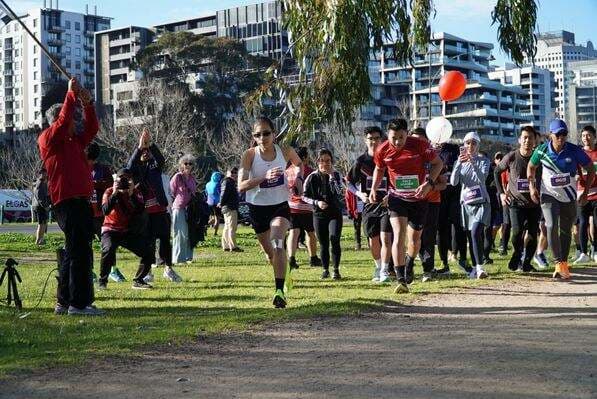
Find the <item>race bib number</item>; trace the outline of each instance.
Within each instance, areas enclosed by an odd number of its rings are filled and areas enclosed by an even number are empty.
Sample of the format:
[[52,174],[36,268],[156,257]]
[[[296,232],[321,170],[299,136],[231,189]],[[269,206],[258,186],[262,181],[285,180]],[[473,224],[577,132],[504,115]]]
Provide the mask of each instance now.
[[552,188],[560,188],[564,187],[569,186],[571,182],[571,178],[570,174],[566,173],[561,173],[563,174],[556,174],[550,177],[550,183]]
[[97,204],[98,202],[97,192],[94,188],[93,192],[92,197],[91,195],[90,202],[93,204]]
[[[387,178],[383,177],[377,190],[378,191],[387,191]],[[367,176],[366,179],[366,191],[370,192],[372,187],[373,179],[371,176]]]
[[395,180],[395,188],[396,192],[401,193],[408,193],[416,191],[419,185],[419,177],[416,175],[406,175],[404,176],[397,176]]
[[267,179],[260,183],[259,187],[262,188],[271,188],[280,186],[284,184],[284,174],[280,174],[277,178]]
[[464,203],[469,205],[484,202],[482,191],[480,186],[474,186],[465,190],[464,199]]
[[528,179],[517,179],[517,191],[521,193],[529,193],[530,191],[529,187],[529,183]]
[[145,208],[150,208],[159,205],[157,200],[155,197],[147,200],[145,204]]

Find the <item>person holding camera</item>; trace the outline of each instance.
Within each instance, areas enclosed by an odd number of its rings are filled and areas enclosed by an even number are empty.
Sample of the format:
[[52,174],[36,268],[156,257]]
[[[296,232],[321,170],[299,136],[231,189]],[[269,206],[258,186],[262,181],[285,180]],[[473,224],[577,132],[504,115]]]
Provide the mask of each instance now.
[[102,227],[101,248],[101,263],[98,289],[106,289],[109,271],[116,264],[116,251],[120,245],[141,258],[140,263],[132,285],[132,289],[145,289],[152,288],[150,284],[145,282],[144,277],[151,271],[151,264],[155,262],[154,247],[149,244],[149,237],[145,234],[147,227],[138,225],[143,218],[145,204],[142,195],[133,185],[132,176],[129,170],[125,168],[116,173],[113,186],[105,191],[102,202],[102,209],[105,216],[104,223]]
[[[99,127],[91,95],[86,89],[80,87],[78,81],[73,78],[68,82],[68,90],[63,104],[55,104],[46,111],[46,117],[50,126],[39,135],[38,142],[41,158],[48,175],[48,187],[51,200],[54,205],[53,210],[57,222],[65,236],[65,248],[59,254],[59,264],[56,314],[87,315],[100,315],[104,313],[93,306],[94,296],[92,278],[93,253],[91,245],[93,234],[92,212],[89,200],[93,191],[90,169],[85,154],[85,149],[96,135]],[[78,132],[75,127],[75,110],[78,101],[82,105],[84,122],[82,130]]]
[[193,258],[193,246],[192,248],[189,232],[189,224],[187,220],[187,208],[197,188],[197,183],[192,173],[192,169],[195,162],[195,158],[189,154],[185,154],[178,160],[179,172],[174,175],[170,182],[170,187],[172,195],[174,199],[172,206],[172,216],[174,237],[173,242],[172,260],[174,264],[187,263],[191,263]]
[[51,206],[51,202],[48,191],[47,173],[45,169],[41,168],[37,179],[34,186],[32,200],[32,212],[34,217],[38,224],[36,232],[36,245],[45,245],[45,239],[44,237],[47,232],[47,227],[49,212]]
[[[171,229],[171,219],[168,210],[168,199],[163,187],[162,176],[165,159],[156,144],[151,142],[151,137],[148,129],[143,129],[138,145],[127,164],[132,174],[134,182],[138,185],[143,197],[148,218],[148,231],[150,235],[150,244],[155,252],[156,240],[159,240],[159,257],[156,264],[164,267],[163,277],[172,282],[180,282],[181,278],[172,267],[172,249],[170,233]],[[146,283],[154,280],[151,271],[145,278]]]

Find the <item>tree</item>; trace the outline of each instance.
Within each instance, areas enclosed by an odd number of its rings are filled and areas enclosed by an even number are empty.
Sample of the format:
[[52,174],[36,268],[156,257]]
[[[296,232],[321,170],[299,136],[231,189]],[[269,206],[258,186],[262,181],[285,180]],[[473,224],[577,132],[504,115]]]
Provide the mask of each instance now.
[[240,168],[240,160],[243,153],[251,144],[252,139],[249,134],[252,128],[252,118],[244,113],[236,115],[233,119],[227,121],[223,130],[222,138],[220,139],[213,135],[207,135],[207,146],[209,151],[215,158],[219,167],[223,170],[236,166]]
[[0,187],[21,190],[31,190],[37,177],[38,172],[42,165],[37,144],[37,134],[31,133],[23,133],[16,136],[11,146],[7,146],[0,148]]
[[156,80],[148,81],[144,80],[140,84],[134,100],[126,102],[120,102],[117,110],[118,120],[115,124],[110,112],[100,122],[100,130],[95,141],[102,147],[103,159],[116,169],[124,166],[138,144],[140,135],[143,129],[148,129],[151,135],[152,140],[160,149],[166,159],[167,172],[171,174],[176,170],[177,160],[184,153],[193,153],[195,141],[200,140],[206,141],[206,137],[202,137],[197,133],[203,130],[200,119],[196,117],[190,99],[190,95],[186,87],[168,85],[164,82]]
[[[328,1],[316,0],[284,0],[285,10],[285,27],[292,33],[293,41],[291,48],[299,68],[299,79],[291,84],[286,81],[281,73],[282,64],[268,69],[267,80],[249,100],[249,107],[256,107],[274,93],[279,93],[278,100],[285,107],[288,120],[288,133],[292,137],[334,120],[345,126],[350,124],[357,108],[370,100],[371,83],[367,72],[372,46],[377,50],[387,43],[393,43],[394,56],[398,63],[407,64],[412,62],[415,50],[427,47],[430,40],[430,19],[435,13],[434,0],[365,0],[361,1],[343,0]],[[498,25],[498,40],[503,51],[517,63],[521,63],[525,54],[534,55],[536,43],[535,35],[537,0],[497,0],[492,15],[493,23]]]

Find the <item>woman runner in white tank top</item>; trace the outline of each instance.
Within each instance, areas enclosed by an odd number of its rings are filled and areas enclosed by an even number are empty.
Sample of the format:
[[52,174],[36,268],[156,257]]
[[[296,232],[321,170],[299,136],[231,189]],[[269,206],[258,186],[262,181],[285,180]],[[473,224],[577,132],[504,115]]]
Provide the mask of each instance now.
[[238,187],[240,192],[246,192],[246,199],[250,206],[250,212],[252,224],[260,244],[273,267],[276,287],[273,303],[276,308],[284,308],[286,304],[286,298],[284,292],[284,284],[286,276],[286,265],[287,259],[284,244],[284,239],[287,231],[290,227],[290,213],[288,204],[289,190],[285,180],[285,170],[288,162],[301,169],[297,177],[295,189],[301,194],[303,184],[301,160],[293,149],[280,146],[274,143],[275,136],[274,127],[272,121],[264,117],[259,117],[253,127],[252,137],[258,145],[245,151],[242,156]]

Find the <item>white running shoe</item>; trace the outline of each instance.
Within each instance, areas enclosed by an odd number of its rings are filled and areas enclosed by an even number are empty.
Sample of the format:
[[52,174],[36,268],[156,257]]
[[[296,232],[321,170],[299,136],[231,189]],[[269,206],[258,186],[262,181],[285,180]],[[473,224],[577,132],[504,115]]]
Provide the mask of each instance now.
[[163,274],[163,277],[169,281],[178,283],[182,281],[181,277],[170,267],[165,267]]
[[379,282],[380,278],[380,273],[381,269],[375,266],[373,276],[371,280],[373,282]]
[[481,269],[482,270],[477,270],[476,277],[478,279],[484,279],[488,277],[488,275],[485,271]]
[[579,250],[576,250],[573,263],[580,258],[583,253]]
[[146,283],[150,283],[154,281],[154,276],[151,272],[147,274],[143,279]]
[[580,255],[573,263],[575,265],[589,263],[591,262],[591,258],[586,254],[582,253]]
[[546,270],[548,267],[545,256],[543,253],[539,253],[541,254],[535,254],[533,258],[533,260],[537,266],[537,269],[540,270]]
[[381,270],[379,275],[379,279],[378,282],[381,283],[386,283],[391,282],[391,279],[389,274],[387,270]]

